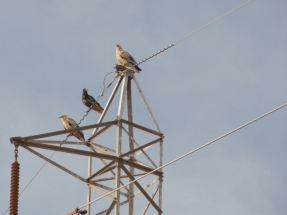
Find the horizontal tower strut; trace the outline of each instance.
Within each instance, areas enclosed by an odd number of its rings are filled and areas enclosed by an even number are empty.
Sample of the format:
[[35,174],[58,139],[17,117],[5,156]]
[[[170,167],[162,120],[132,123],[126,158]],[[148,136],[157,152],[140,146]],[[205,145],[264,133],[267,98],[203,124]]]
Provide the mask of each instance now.
[[143,126],[139,125],[135,123],[133,123],[123,119],[121,119],[121,122],[125,124],[130,125],[136,128],[146,131],[146,132],[154,134],[154,135],[163,136],[163,134],[154,130],[147,128]]
[[50,145],[33,142],[31,142],[23,140],[18,142],[19,144],[20,145],[24,147],[29,146],[31,147],[44,149],[57,151],[74,154],[86,156],[88,156],[105,159],[109,160],[118,161],[119,159],[118,157],[111,155],[104,154],[100,153],[96,153],[88,151],[81,150],[64,147]]
[[[114,120],[116,121],[111,121],[102,123],[89,125],[66,130],[63,130],[52,132],[36,135],[24,137],[23,139],[29,140],[30,139],[36,139],[48,137],[53,136],[64,134],[71,133],[75,131],[86,130],[93,128],[97,128],[106,126],[111,125],[116,125],[118,120]],[[10,140],[13,141],[14,137],[11,137]]]
[[[147,172],[150,172],[154,170],[153,168],[143,166],[139,164],[137,164],[131,161],[116,156],[99,153],[95,153],[93,152],[75,149],[73,149],[65,147],[56,146],[44,144],[34,142],[24,141],[26,140],[21,140],[18,138],[17,142],[20,146],[24,147],[28,146],[38,148],[57,151],[74,154],[99,158],[113,161],[120,162],[123,164],[125,164]],[[163,173],[160,171],[155,171],[151,174],[160,175]]]

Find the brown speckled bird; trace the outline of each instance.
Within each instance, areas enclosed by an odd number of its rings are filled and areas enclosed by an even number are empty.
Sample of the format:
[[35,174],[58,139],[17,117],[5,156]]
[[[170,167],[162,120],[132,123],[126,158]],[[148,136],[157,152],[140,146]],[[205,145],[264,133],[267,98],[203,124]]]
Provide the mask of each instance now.
[[131,67],[135,72],[140,73],[138,72],[142,70],[137,66],[137,62],[134,59],[128,52],[124,51],[120,45],[116,45],[116,58],[119,64],[123,65],[124,66]]
[[102,113],[104,109],[101,106],[93,97],[93,96],[90,95],[86,92],[88,91],[85,87],[83,90],[82,96],[82,100],[83,104],[89,108],[92,106],[92,109],[98,112],[98,113]]
[[[63,115],[58,118],[61,118],[63,125],[65,130],[67,130],[79,127],[76,122],[76,121],[71,118],[67,118],[69,117],[67,115]],[[75,131],[70,134],[74,136],[81,141],[85,142],[85,140],[84,135],[82,131]]]

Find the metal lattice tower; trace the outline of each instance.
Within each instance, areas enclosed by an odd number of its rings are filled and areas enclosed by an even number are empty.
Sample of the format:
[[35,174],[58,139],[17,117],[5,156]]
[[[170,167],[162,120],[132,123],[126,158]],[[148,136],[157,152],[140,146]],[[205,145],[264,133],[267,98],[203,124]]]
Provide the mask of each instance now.
[[[138,177],[152,171],[162,165],[163,149],[163,135],[152,113],[137,81],[132,70],[125,70],[118,78],[117,82],[97,123],[92,125],[84,126],[68,130],[64,130],[31,136],[25,137],[12,137],[11,141],[14,145],[21,146],[36,155],[83,182],[87,184],[87,204],[85,204],[88,215],[97,214],[111,214],[113,210],[115,215],[126,214],[130,215],[139,214],[135,211],[135,207],[139,209],[136,202],[146,200],[146,204],[141,210],[141,214],[145,214],[149,209],[154,214],[162,214],[162,186],[163,172],[158,170],[153,172],[145,181],[145,186],[143,186],[141,180],[132,183],[125,187],[105,196],[105,203],[100,204],[106,208],[100,211],[92,209],[90,202],[98,203],[92,199],[92,195],[95,190],[98,195],[106,194],[113,190],[118,188],[127,183],[133,181]],[[54,161],[46,157],[33,149],[31,148],[38,148],[78,155],[86,156],[88,159],[88,177],[83,177]],[[132,83],[134,83],[154,124],[156,129],[147,128],[133,121]],[[91,135],[85,143],[80,142],[47,140],[42,138],[52,137],[63,134],[67,134],[73,131],[84,130],[93,129]],[[106,131],[113,127],[116,129],[116,141],[113,148],[105,145],[94,142],[100,135],[104,136]],[[107,112],[108,112],[116,94],[120,88],[119,102],[117,112],[116,119],[112,121],[104,121]],[[147,135],[152,136],[152,141],[140,145],[134,135],[135,129]],[[103,167],[94,171],[92,167],[94,161],[100,161],[104,164]],[[78,214],[79,210],[78,208],[67,214]],[[77,149],[71,147],[77,145],[85,148]],[[138,194],[142,194],[141,198],[136,198]],[[124,117],[126,109],[126,120]],[[128,207],[123,208],[127,203]],[[153,154],[148,154],[152,150]],[[146,180],[151,180],[147,184]],[[61,144],[57,147],[55,144]],[[158,160],[152,159],[152,156]],[[147,190],[152,188],[151,192]],[[157,156],[154,155],[155,150]]]

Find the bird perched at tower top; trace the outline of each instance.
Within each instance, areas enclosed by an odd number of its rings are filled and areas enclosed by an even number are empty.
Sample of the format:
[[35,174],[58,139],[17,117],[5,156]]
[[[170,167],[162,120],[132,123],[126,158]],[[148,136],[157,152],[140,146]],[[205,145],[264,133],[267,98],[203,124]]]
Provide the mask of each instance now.
[[[70,119],[67,115],[63,115],[58,118],[61,118],[63,125],[65,130],[67,130],[79,127],[76,122],[76,121],[71,118]],[[85,142],[85,140],[84,135],[82,131],[75,131],[70,134],[74,136],[81,141]]]
[[90,108],[100,113],[102,113],[104,109],[101,106],[93,97],[94,96],[89,95],[87,91],[88,91],[85,87],[83,90],[82,96],[82,100],[83,104],[89,108],[92,107]]
[[124,66],[131,67],[135,72],[140,73],[138,72],[142,70],[137,66],[137,62],[134,59],[128,52],[124,51],[120,45],[116,45],[116,58],[119,64],[123,65]]

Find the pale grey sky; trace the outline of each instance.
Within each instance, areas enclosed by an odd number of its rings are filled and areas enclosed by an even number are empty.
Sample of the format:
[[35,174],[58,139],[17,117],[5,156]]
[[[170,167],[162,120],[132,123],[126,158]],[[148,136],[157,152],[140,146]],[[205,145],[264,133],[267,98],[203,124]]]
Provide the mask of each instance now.
[[[0,13],[1,81],[1,141],[0,214],[9,206],[10,172],[14,148],[8,139],[13,136],[26,136],[60,130],[62,126],[59,116],[65,113],[78,121],[87,110],[81,101],[82,88],[87,88],[95,98],[101,93],[103,77],[114,70],[115,58],[115,44],[121,44],[138,62],[245,2],[241,0],[225,1],[158,1],[154,2],[140,1],[28,1],[12,1],[1,1]],[[261,0],[253,2],[180,43],[163,53],[140,65],[142,72],[136,76],[162,131],[165,135],[164,144],[164,164],[169,161],[217,137],[286,102],[287,64],[287,2],[282,0],[274,1]],[[164,169],[163,210],[165,215],[183,214],[218,215],[240,215],[244,214],[279,215],[286,213],[287,189],[286,138],[287,140],[286,107]],[[63,214],[86,202],[86,185],[48,164],[22,195],[19,202],[19,214]],[[21,147],[19,151],[20,172],[20,191],[26,185],[45,162]],[[86,158],[64,157],[60,152],[53,158],[67,167],[73,168],[84,175],[86,174]],[[150,125],[146,112],[142,113],[143,104],[134,98],[135,123]],[[92,112],[82,124],[87,125],[96,123],[99,115]],[[99,102],[104,106],[110,93],[111,88]],[[48,156],[53,152],[45,150],[44,155]],[[148,214],[155,214],[153,209]],[[87,138],[90,133],[84,132]],[[112,80],[113,74],[107,80]]]

